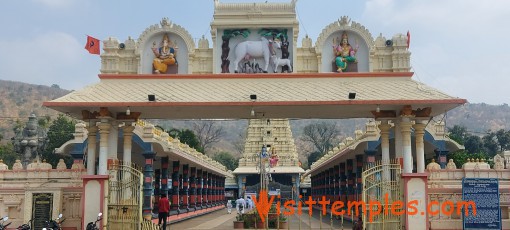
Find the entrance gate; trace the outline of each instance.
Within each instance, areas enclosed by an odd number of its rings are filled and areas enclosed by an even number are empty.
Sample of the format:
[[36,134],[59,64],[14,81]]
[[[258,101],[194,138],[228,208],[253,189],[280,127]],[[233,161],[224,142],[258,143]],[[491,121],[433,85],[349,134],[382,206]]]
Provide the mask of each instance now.
[[[393,160],[386,163],[380,162],[370,165],[362,174],[363,190],[363,200],[366,206],[366,211],[363,216],[363,229],[372,230],[386,230],[403,229],[402,222],[404,215],[395,215],[392,211],[391,204],[395,201],[403,201],[403,195],[401,187],[401,166],[397,160]],[[369,201],[379,201],[381,204],[380,211],[376,205],[369,206]],[[379,212],[379,215],[372,215],[372,221],[369,220],[369,216],[368,214],[371,210],[373,214]],[[394,209],[394,212],[399,212],[405,210],[406,206],[399,209]],[[385,203],[386,199],[388,203],[387,210],[385,210]]]
[[107,229],[112,230],[134,229],[139,230],[142,222],[142,181],[143,175],[141,171],[133,166],[120,163],[117,163],[112,165],[109,171],[110,178],[109,179],[108,204],[108,210],[107,214],[108,218],[108,224]]

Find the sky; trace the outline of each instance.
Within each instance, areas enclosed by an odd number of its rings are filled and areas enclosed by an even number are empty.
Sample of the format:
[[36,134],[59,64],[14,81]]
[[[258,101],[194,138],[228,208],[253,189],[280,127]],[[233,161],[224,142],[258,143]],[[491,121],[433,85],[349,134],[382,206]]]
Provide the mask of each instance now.
[[[374,39],[381,34],[388,39],[398,33],[406,34],[410,30],[411,38],[410,50],[413,79],[438,89],[450,95],[466,99],[471,103],[510,104],[510,49],[506,45],[510,36],[510,0],[428,0],[297,0],[297,11],[300,27],[298,46],[305,35],[309,36],[314,44],[321,32],[326,26],[344,16],[365,26],[371,33]],[[195,40],[205,35],[210,41],[210,24],[213,18],[213,0],[146,0],[142,1],[114,0],[2,0],[0,7],[0,79],[44,85],[56,84],[65,89],[74,90],[99,82],[100,56],[89,54],[84,48],[87,34],[100,39],[115,37],[122,42],[131,37],[136,40],[147,27],[159,23],[162,18],[167,17],[174,23],[185,27]],[[220,0],[220,2],[266,2],[258,0]],[[289,2],[292,0],[268,0],[268,2]]]

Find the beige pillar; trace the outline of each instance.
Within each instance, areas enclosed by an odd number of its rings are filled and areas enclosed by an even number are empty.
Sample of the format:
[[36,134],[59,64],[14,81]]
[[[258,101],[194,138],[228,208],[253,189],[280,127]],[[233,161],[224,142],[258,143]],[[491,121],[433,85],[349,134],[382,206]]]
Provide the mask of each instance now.
[[131,164],[132,148],[132,142],[133,130],[136,128],[130,124],[132,123],[130,122],[126,122],[124,127],[123,128],[124,143],[123,144],[124,148],[123,149],[123,160],[127,166]]
[[381,142],[382,162],[385,163],[389,163],[390,155],[389,157],[390,152],[389,139],[389,134],[391,126],[392,125],[388,124],[388,121],[381,121],[381,124],[378,126],[380,130],[381,134]]
[[109,135],[108,140],[108,159],[109,163],[113,162],[118,160],[117,154],[118,156],[119,128],[119,122],[114,120],[115,121],[110,121],[111,127],[108,134]]
[[400,128],[402,136],[402,144],[403,166],[403,173],[412,173],[413,167],[412,151],[411,140],[411,130],[412,124],[409,117],[402,117],[400,124]]
[[423,139],[425,131],[426,124],[423,124],[422,121],[416,121],[416,124],[413,126],[415,130],[415,137],[416,149],[417,169],[417,173],[424,173],[425,168],[424,149],[424,139]]
[[394,123],[394,131],[395,129],[394,136],[394,140],[395,154],[395,158],[400,160],[401,159],[403,158],[403,152],[402,145],[403,147],[402,141],[403,143],[402,137],[402,133],[399,131],[401,130],[400,121],[397,119]]
[[[386,119],[385,121],[381,121],[381,123],[379,127],[381,134],[381,145],[382,161],[383,165],[385,164],[389,164],[390,162],[390,153],[389,138],[389,134],[391,126]],[[389,181],[390,179],[390,173],[388,167],[389,166],[383,166],[383,180],[385,181]]]
[[100,138],[99,159],[99,164],[98,175],[108,175],[107,162],[108,156],[108,138],[111,125],[106,119],[102,119],[98,126],[99,128]]
[[88,137],[87,158],[87,174],[89,175],[93,175],[95,174],[96,156],[96,139],[98,127],[96,125],[94,121],[93,124],[87,128],[88,132]]

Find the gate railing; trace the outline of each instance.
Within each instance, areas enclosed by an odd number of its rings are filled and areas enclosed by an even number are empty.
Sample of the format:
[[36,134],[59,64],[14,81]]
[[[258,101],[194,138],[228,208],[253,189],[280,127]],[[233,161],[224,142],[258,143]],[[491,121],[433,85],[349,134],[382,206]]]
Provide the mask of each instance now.
[[141,170],[137,169],[135,165],[128,165],[121,162],[112,164],[109,171],[108,208],[107,229],[112,230],[121,230],[130,229],[139,230],[142,222],[142,181],[143,175]]
[[[403,197],[401,185],[401,166],[396,158],[388,162],[382,162],[380,161],[370,164],[362,174],[363,190],[363,200],[366,206],[366,211],[363,216],[363,229],[371,230],[402,229],[402,221],[403,215],[395,215],[394,213],[397,213],[402,210],[405,206],[398,209],[394,209],[393,212],[391,204],[395,201],[402,201]],[[370,201],[377,201],[381,204],[381,208],[375,205],[370,206]],[[372,219],[370,222],[369,215],[370,212],[380,214],[372,215]],[[386,201],[389,205],[385,207],[385,203]]]

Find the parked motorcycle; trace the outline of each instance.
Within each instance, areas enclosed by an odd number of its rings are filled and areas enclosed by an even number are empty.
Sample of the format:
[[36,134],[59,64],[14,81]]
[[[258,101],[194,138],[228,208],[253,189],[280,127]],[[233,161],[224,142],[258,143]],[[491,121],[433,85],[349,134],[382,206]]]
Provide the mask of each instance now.
[[47,227],[42,229],[43,230],[63,230],[61,229],[61,225],[65,220],[66,219],[62,219],[62,214],[59,214],[58,218],[55,220],[45,221]]
[[98,228],[97,224],[101,219],[102,221],[102,213],[99,213],[97,218],[95,222],[89,222],[87,225],[86,230],[99,230],[99,226]]
[[18,226],[17,230],[31,230],[31,224],[33,220],[29,220],[28,223],[24,224],[23,224],[20,226]]
[[9,223],[6,224],[7,219],[8,221],[8,216],[4,216],[0,221],[0,230],[4,230],[13,222]]

